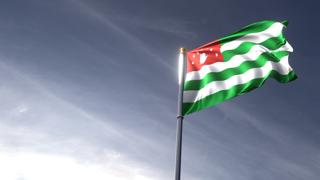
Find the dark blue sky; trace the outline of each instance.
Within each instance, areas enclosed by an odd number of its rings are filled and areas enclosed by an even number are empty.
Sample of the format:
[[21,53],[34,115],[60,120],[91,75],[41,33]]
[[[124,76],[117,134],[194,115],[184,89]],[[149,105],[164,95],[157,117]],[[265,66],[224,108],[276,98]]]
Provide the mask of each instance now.
[[179,47],[183,46],[190,49],[221,37],[255,21],[266,20],[289,20],[289,25],[285,32],[286,37],[294,49],[289,58],[289,62],[298,75],[298,79],[288,84],[281,84],[271,79],[262,87],[250,93],[186,117],[183,137],[182,179],[187,180],[257,180],[279,179],[284,180],[317,180],[320,175],[320,108],[318,69],[320,65],[317,44],[319,40],[318,8],[320,4],[315,1],[238,1],[234,0],[214,1],[171,1],[137,0],[133,1],[103,0],[31,0],[27,1],[11,0],[1,0],[0,8],[0,169],[6,169],[5,173],[0,172],[0,179],[13,180],[89,179],[94,180],[106,179],[115,180],[173,179],[174,169],[177,87],[177,60]]

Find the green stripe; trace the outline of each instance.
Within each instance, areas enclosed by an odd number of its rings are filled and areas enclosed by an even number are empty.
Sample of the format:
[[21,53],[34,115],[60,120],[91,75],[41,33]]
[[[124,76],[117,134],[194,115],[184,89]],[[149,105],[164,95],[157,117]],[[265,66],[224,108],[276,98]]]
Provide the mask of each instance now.
[[215,81],[220,81],[225,80],[235,75],[243,74],[244,73],[249,70],[253,68],[259,68],[264,66],[268,61],[279,62],[279,60],[283,57],[288,55],[288,51],[279,51],[281,52],[272,53],[268,53],[266,52],[262,54],[254,61],[246,61],[236,67],[227,69],[223,71],[217,72],[211,72],[206,75],[203,79],[199,80],[194,80],[186,81],[184,85],[184,89],[187,90],[199,90],[204,87],[209,83]]
[[266,80],[270,77],[272,77],[278,81],[279,82],[283,83],[287,83],[296,79],[297,77],[293,70],[289,74],[285,75],[281,75],[276,71],[271,71],[268,75],[263,78],[254,79],[250,81],[247,83],[234,86],[233,87],[226,90],[220,91],[214,94],[208,96],[194,103],[183,103],[183,115],[186,115],[194,112],[199,111],[210,106],[213,106],[224,101],[232,98],[241,94],[242,94],[246,93],[263,85]]
[[238,31],[231,34],[220,39],[219,40],[220,43],[223,44],[227,42],[231,41],[246,35],[249,34],[254,33],[261,32],[267,29],[273,24],[276,22],[274,21],[261,21],[249,25],[243,28]]
[[245,54],[250,51],[251,48],[256,45],[260,45],[267,48],[268,50],[272,51],[277,49],[284,45],[285,45],[286,41],[285,37],[282,34],[277,37],[270,38],[267,40],[263,42],[258,44],[250,42],[245,42],[235,49],[225,51],[222,53],[224,62],[225,61],[229,61],[232,57],[236,55],[240,55]]
[[261,21],[249,25],[243,28],[236,32],[230,34],[222,38],[218,39],[218,40],[207,44],[199,47],[196,49],[201,48],[206,48],[207,46],[211,46],[214,44],[218,44],[218,43],[222,45],[223,44],[241,37],[251,33],[256,33],[261,32],[267,29],[273,24],[276,22],[274,21]]

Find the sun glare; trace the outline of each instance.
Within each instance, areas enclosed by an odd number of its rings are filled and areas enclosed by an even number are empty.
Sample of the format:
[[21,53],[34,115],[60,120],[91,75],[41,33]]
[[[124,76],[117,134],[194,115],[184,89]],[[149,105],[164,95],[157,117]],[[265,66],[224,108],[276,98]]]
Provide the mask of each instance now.
[[113,163],[106,165],[97,164],[78,161],[70,157],[46,154],[30,153],[6,153],[0,152],[0,167],[1,171],[0,175],[0,179],[7,180],[16,180],[20,179],[27,180],[70,180],[74,179],[79,180],[151,180],[152,178],[147,177],[143,175],[135,168],[129,167],[126,165],[118,165]]
[[179,84],[183,83],[181,82],[182,80],[183,66],[184,56],[181,52],[179,55],[178,66],[178,74],[179,80],[178,78]]

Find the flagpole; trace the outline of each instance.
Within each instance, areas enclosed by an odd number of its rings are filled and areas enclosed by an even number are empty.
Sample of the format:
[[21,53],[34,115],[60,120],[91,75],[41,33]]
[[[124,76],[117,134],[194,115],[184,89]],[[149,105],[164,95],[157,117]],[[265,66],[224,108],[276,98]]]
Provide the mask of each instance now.
[[186,68],[186,49],[184,48],[180,48],[179,59],[179,63],[178,61],[179,67],[179,84],[178,101],[177,120],[176,142],[176,161],[175,176],[175,180],[180,180],[181,172],[181,159],[182,143],[182,139],[183,121],[184,117],[182,113],[183,94],[184,88],[184,84]]

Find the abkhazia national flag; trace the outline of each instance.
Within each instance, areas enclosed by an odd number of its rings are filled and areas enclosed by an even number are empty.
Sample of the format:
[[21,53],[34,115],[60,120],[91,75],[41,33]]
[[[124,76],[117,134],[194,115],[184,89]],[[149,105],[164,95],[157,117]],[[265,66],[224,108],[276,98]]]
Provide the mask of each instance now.
[[286,40],[282,32],[283,28],[287,26],[288,22],[261,21],[247,26],[240,30],[216,41],[211,42],[193,50],[187,52],[187,72],[185,77],[182,110],[183,115],[189,114],[217,104],[250,91],[263,85],[266,80],[271,77],[282,83],[286,83],[295,80],[297,77],[293,70],[288,63],[288,54],[294,50]]

